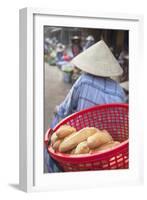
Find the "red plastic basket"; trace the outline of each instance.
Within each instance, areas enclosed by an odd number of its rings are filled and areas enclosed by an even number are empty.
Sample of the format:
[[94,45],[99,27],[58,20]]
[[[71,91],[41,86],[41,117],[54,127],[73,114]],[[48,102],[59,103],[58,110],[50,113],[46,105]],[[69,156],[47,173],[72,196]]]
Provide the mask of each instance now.
[[[73,114],[69,116],[63,120],[53,129],[48,130],[45,136],[45,142],[47,146],[49,154],[53,159],[57,161],[57,162],[64,171],[81,171],[94,170],[127,169],[128,167],[128,139],[128,104],[122,104],[108,104],[96,106],[89,108]],[[117,146],[110,150],[105,150],[102,152],[90,154],[72,155],[62,153],[58,153],[54,152],[54,151],[50,145],[48,147],[48,142],[52,133],[58,130],[59,127],[64,124],[68,124],[74,127],[79,130],[85,127],[95,127],[101,129],[106,129],[112,136],[114,140],[122,142]]]

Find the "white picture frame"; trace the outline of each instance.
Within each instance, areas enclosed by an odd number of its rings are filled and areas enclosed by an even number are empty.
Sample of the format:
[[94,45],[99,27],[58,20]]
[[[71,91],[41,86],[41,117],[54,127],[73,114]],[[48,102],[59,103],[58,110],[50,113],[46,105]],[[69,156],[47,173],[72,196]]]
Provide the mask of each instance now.
[[[142,58],[143,50],[143,40],[138,38],[142,38],[143,26],[143,16],[139,15],[134,15],[114,13],[101,13],[74,11],[58,11],[45,9],[29,8],[20,9],[20,72],[19,70],[20,83],[20,143],[19,150],[20,154],[19,159],[20,183],[20,189],[27,192],[38,191],[59,190],[97,187],[100,186],[140,184],[143,183],[143,134],[138,125],[138,121],[141,117],[140,111],[138,107],[139,100],[136,98],[140,91],[141,85],[141,81],[136,82],[137,76],[140,72],[138,65],[143,68]],[[57,25],[79,27],[90,27],[120,29],[125,29],[129,30],[129,43],[130,73],[130,92],[129,115],[130,119],[129,136],[130,134],[129,143],[130,166],[128,170],[122,170],[91,172],[75,172],[78,174],[72,173],[64,173],[44,174],[43,171],[43,114],[43,72],[42,68],[43,64],[43,44],[42,46],[43,31],[42,26],[47,25],[53,26]],[[85,178],[90,181],[85,182]],[[134,91],[134,86],[137,89]]]

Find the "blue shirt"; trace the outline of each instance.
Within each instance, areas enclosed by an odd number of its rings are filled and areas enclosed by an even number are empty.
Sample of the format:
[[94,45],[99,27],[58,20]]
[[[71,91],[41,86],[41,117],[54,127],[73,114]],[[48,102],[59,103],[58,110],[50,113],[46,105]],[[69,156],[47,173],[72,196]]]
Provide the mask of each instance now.
[[97,105],[117,102],[121,102],[121,103],[125,102],[125,94],[123,90],[119,84],[115,81],[109,78],[104,78],[87,74],[82,74],[72,87],[65,99],[57,108],[57,112],[56,121],[55,118],[51,126],[54,127],[58,122],[60,120],[75,112]]

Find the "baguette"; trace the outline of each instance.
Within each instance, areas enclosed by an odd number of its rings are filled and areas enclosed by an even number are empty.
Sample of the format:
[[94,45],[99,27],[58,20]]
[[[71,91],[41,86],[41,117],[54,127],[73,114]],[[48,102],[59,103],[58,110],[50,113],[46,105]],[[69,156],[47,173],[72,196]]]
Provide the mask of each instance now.
[[71,134],[71,133],[76,132],[76,129],[75,128],[70,126],[71,125],[64,125],[60,127],[59,128],[56,132],[57,137],[60,139],[64,138]]
[[58,139],[57,134],[56,136],[56,132],[54,132],[51,137],[51,144],[53,145]]
[[109,142],[100,146],[101,147],[96,148],[91,150],[90,153],[99,152],[104,150],[111,149],[116,146],[120,144],[120,142],[118,141],[113,141]]
[[60,153],[61,152],[66,152],[72,149],[78,145],[80,143],[86,140],[87,140],[87,138],[95,133],[98,129],[97,129],[93,127],[86,127],[88,128],[84,128],[77,132],[71,135],[67,138],[66,137],[60,145],[59,148]]
[[62,142],[62,140],[58,140],[52,145],[54,146],[52,146],[55,151],[58,151],[60,143]]
[[74,154],[82,154],[89,153],[90,150],[87,144],[87,141],[82,141],[84,142],[79,143],[76,148]]
[[[70,136],[74,134],[73,132],[72,134],[71,134],[66,137],[62,139],[57,139],[55,143],[54,141],[54,145],[53,143],[52,146],[55,151],[59,151],[59,146],[61,143],[63,141],[69,137]],[[70,153],[72,151],[70,150],[71,151],[67,152],[65,153]],[[58,137],[57,136],[57,138],[58,138]]]
[[87,143],[88,147],[92,149],[100,146],[101,145],[102,145],[111,141],[113,141],[113,139],[111,135],[106,131],[105,130],[103,131],[98,130],[95,134],[89,137],[88,136]]
[[74,149],[70,150],[70,152],[67,153],[74,155],[72,154],[75,154],[75,149],[77,148],[72,148]]

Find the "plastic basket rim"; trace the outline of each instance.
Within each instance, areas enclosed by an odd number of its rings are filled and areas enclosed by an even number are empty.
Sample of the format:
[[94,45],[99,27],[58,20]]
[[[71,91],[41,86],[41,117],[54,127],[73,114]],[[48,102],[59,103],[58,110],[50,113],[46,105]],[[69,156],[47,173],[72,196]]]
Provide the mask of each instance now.
[[109,106],[109,108],[112,107],[120,107],[129,109],[128,108],[128,104],[126,103],[111,103],[109,104],[105,104],[93,106],[80,111],[74,113],[66,117],[59,122],[53,129],[54,132],[62,125],[68,122],[69,120],[70,119],[79,115],[82,115],[83,113],[92,111],[98,109],[108,108]]

